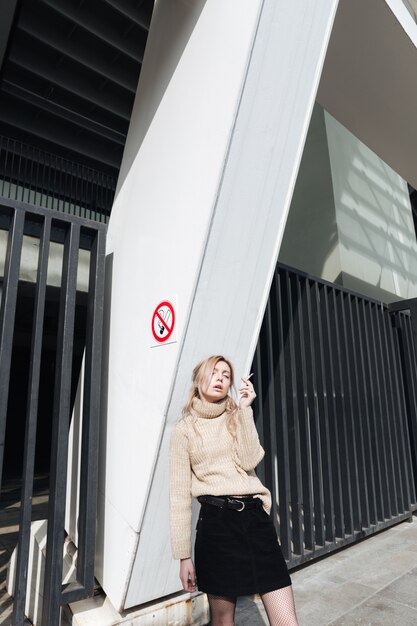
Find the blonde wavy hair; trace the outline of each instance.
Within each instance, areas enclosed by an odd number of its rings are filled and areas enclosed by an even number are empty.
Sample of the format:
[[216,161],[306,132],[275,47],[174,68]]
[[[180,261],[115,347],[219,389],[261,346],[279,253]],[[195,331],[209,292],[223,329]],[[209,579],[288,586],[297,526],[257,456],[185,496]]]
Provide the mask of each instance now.
[[[189,393],[187,402],[182,411],[183,417],[189,416],[194,417],[193,412],[193,404],[194,398],[198,398],[204,401],[203,393],[203,389],[208,387],[214,369],[219,362],[224,362],[230,367],[230,390],[234,389],[234,369],[230,360],[221,355],[213,355],[203,360],[197,364],[193,370],[192,377],[192,384]],[[228,415],[226,423],[228,430],[235,440],[236,434],[236,418],[238,406],[234,399],[228,394],[226,398],[226,405],[225,410]]]

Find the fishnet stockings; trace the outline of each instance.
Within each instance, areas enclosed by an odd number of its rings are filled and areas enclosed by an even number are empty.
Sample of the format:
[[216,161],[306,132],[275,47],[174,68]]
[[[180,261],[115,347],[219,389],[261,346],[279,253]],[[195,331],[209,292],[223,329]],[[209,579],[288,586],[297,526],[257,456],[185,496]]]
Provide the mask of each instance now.
[[[290,586],[262,594],[261,598],[265,608],[270,626],[298,626],[292,589],[293,587]],[[234,626],[234,619],[236,604],[236,598],[220,596],[208,594],[208,599],[210,608],[211,626]]]
[[234,626],[234,618],[236,603],[236,598],[231,598],[209,594],[207,594],[210,610],[211,626]]
[[267,614],[270,626],[298,626],[298,623],[295,611],[295,607],[293,594],[291,585],[261,595],[261,598]]

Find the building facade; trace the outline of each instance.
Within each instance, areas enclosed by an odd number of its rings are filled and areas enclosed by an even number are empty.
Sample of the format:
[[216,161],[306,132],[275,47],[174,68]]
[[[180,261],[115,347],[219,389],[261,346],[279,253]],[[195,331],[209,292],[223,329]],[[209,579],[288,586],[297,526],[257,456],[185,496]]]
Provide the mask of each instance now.
[[[417,102],[417,26],[411,0],[318,0],[313,4],[279,0],[203,0],[191,3],[180,0],[91,2],[80,8],[63,0],[17,4],[4,37],[0,111],[3,157],[1,186],[5,206],[18,202],[83,218],[82,230],[95,220],[108,223],[106,246],[97,504],[97,535],[94,573],[103,595],[71,605],[74,623],[104,623],[108,619],[147,621],[145,605],[164,614],[172,605],[185,620],[188,598],[180,593],[177,563],[170,558],[168,498],[169,437],[184,405],[193,365],[208,353],[229,354],[240,377],[253,368],[259,391],[257,417],[268,459],[260,470],[274,496],[273,513],[289,564],[294,566],[408,517],[415,509],[417,427],[413,382],[413,299],[417,297],[417,245],[410,194],[417,185],[417,161],[414,113]],[[75,409],[70,420],[65,528],[76,547],[85,540],[79,534],[83,483],[80,465],[82,421]],[[174,318],[165,329],[170,338],[158,343],[152,331],[156,312],[168,301]],[[81,339],[70,405],[72,411],[83,388],[83,373],[76,393],[83,344]],[[78,274],[90,267],[89,277],[74,290],[86,293],[91,282],[91,251],[78,262]],[[46,284],[62,291],[62,261],[51,259],[55,274]],[[382,392],[395,377],[395,404],[383,410]],[[206,623],[204,602],[195,598],[191,624]],[[36,284],[36,259],[27,260],[25,282]],[[410,300],[411,316],[397,313],[400,300]],[[23,430],[8,430],[5,451]],[[6,234],[2,244],[5,254],[12,238]],[[30,58],[40,77],[32,76]]]

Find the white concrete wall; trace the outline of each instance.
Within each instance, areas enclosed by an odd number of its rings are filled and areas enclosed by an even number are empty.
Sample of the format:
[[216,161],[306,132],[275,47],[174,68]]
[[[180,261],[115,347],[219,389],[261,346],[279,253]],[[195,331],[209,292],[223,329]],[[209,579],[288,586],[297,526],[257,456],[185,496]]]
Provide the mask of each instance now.
[[[171,560],[168,533],[168,441],[172,425],[178,418],[187,392],[192,365],[204,355],[223,351],[235,361],[238,376],[244,374],[252,358],[285,223],[337,1],[317,0],[314,4],[280,0],[193,0],[159,0],[156,5],[122,167],[116,200],[110,222],[108,244],[108,371],[104,386],[100,475],[97,577],[116,608],[133,606],[179,590],[178,564]],[[158,301],[176,296],[178,305],[178,343],[151,349],[151,314]]]
[[332,175],[342,275],[341,281],[344,286],[387,302],[417,296],[417,245],[407,184],[396,172],[329,114],[325,112],[325,119]]
[[417,246],[407,183],[382,160],[333,117],[316,104],[309,129],[279,256],[280,261],[308,273],[342,285],[363,294],[388,302],[417,295]]
[[[138,543],[143,516],[182,341],[185,331],[217,192],[220,182],[256,26],[260,3],[247,0],[226,3],[198,1],[160,0],[156,5],[120,175],[119,184],[108,232],[108,254],[112,254],[111,303],[106,440],[101,451],[101,483],[99,497],[99,580],[117,608],[124,605]],[[177,303],[177,343],[151,349],[151,315],[159,301],[176,297]],[[155,525],[151,545],[157,553],[162,540],[166,544],[166,520]],[[177,582],[166,590],[149,576],[152,598],[177,590]],[[160,573],[167,578],[166,561]]]
[[279,255],[280,262],[299,269],[311,275],[333,282],[338,281],[341,274],[341,266],[334,196],[324,114],[324,110],[317,103],[314,108],[288,216]]

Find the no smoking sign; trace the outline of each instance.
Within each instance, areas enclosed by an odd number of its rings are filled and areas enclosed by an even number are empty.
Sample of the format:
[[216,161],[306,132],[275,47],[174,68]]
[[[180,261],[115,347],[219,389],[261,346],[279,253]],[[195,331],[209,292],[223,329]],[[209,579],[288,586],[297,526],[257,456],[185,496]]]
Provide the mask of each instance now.
[[155,343],[152,345],[161,345],[174,342],[174,333],[176,318],[174,306],[170,301],[166,300],[159,303],[154,310],[151,323],[152,333]]

